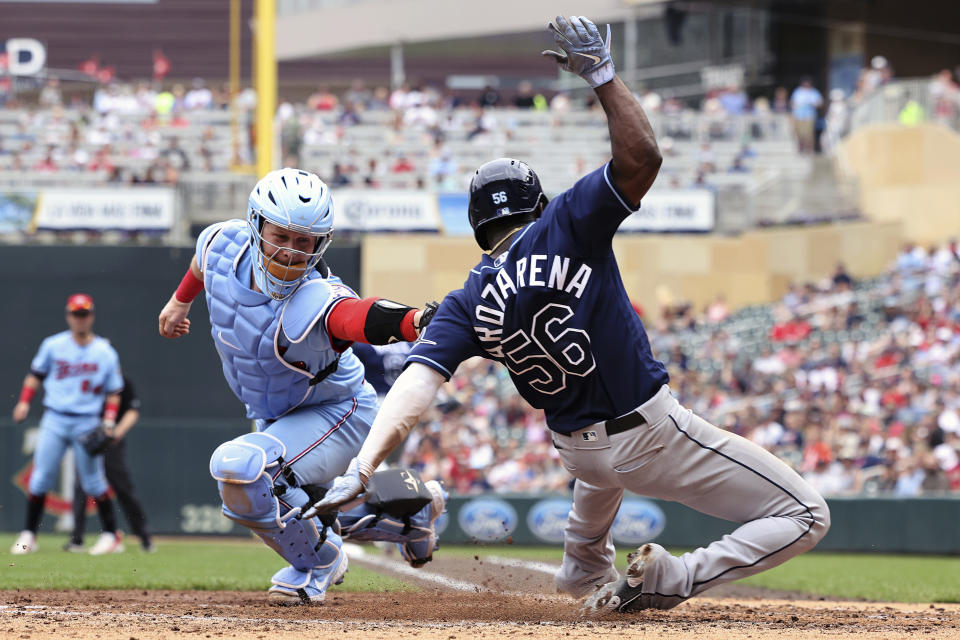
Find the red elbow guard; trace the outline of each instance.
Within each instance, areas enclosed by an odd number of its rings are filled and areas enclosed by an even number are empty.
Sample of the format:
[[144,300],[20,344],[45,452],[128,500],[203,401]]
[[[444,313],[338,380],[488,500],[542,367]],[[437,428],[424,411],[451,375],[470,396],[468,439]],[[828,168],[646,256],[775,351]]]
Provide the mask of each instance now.
[[415,341],[418,337],[413,321],[416,309],[378,298],[366,298],[364,299],[345,299],[338,303],[330,313],[327,320],[328,333],[335,339],[379,345],[402,341]]

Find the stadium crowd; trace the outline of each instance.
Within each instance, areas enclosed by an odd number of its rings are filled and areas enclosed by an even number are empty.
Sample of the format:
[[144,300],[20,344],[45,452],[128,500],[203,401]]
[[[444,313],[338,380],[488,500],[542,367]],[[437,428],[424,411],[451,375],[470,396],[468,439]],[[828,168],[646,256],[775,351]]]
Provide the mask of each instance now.
[[[780,303],[729,313],[722,297],[698,314],[690,304],[668,305],[659,318],[645,318],[655,355],[667,362],[673,391],[691,410],[777,454],[826,495],[887,494],[903,496],[960,491],[960,250],[955,240],[940,248],[906,247],[888,273],[871,281],[855,282],[841,264],[827,281],[791,287]],[[557,459],[541,413],[528,407],[518,396],[503,366],[476,359],[463,364],[448,386],[447,396],[439,401],[405,444],[402,463],[418,467],[428,477],[440,477],[459,493],[565,490],[571,479]]]

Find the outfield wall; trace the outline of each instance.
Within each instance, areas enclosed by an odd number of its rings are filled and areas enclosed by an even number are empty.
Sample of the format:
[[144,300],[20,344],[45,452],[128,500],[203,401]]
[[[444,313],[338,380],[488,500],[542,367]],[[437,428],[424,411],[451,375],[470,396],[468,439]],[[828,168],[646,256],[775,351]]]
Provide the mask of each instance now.
[[[171,535],[247,535],[247,531],[221,516],[216,484],[208,474],[209,454],[222,442],[249,428],[247,421],[163,420],[145,418],[132,432],[128,442],[129,459],[134,479],[155,533]],[[832,512],[832,529],[819,546],[820,550],[960,554],[960,497],[906,499],[888,498],[836,498],[828,501]],[[571,497],[563,495],[512,496],[489,495],[452,498],[447,516],[440,522],[443,540],[452,543],[547,545],[560,544]],[[637,545],[653,539],[667,546],[684,548],[704,545],[731,531],[736,525],[695,512],[679,504],[628,496],[612,529],[618,546]],[[36,420],[29,421],[34,427],[13,426],[6,417],[0,423],[0,464],[5,476],[0,486],[0,531],[17,531],[22,527],[25,506],[24,493]],[[68,490],[60,484],[49,496],[43,531],[70,526]],[[96,531],[98,526],[91,504],[87,530]]]
[[960,135],[943,125],[927,124],[911,127],[895,124],[876,124],[860,128],[843,141],[840,148],[841,160],[859,180],[861,207],[865,214],[876,222],[900,222],[903,226],[904,238],[925,245],[942,245],[948,238],[960,236],[960,166],[957,161],[960,156]]

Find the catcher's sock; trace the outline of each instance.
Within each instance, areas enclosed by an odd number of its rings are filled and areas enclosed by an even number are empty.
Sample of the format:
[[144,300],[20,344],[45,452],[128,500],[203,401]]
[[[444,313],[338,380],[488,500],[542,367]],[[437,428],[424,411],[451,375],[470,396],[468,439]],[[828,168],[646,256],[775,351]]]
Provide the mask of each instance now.
[[27,507],[25,525],[23,529],[36,533],[38,530],[42,518],[46,495],[45,493],[38,495],[28,494],[27,501]]
[[97,510],[101,521],[103,532],[116,533],[116,520],[113,500],[105,493],[95,499]]

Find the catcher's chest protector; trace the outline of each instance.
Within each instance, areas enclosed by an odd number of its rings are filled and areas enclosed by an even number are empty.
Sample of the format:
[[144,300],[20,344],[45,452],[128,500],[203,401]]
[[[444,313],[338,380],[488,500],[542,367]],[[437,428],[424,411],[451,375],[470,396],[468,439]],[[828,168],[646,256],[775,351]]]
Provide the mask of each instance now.
[[[311,392],[310,381],[314,374],[290,364],[281,358],[278,337],[281,313],[285,303],[251,290],[237,278],[236,269],[241,262],[249,268],[249,232],[243,223],[224,225],[204,251],[201,267],[204,273],[206,297],[210,315],[212,337],[222,361],[223,371],[230,387],[247,408],[247,416],[251,418],[276,418],[301,404]],[[326,291],[327,287],[312,287]],[[329,358],[335,357],[332,349]]]

